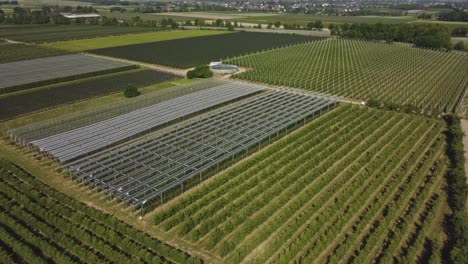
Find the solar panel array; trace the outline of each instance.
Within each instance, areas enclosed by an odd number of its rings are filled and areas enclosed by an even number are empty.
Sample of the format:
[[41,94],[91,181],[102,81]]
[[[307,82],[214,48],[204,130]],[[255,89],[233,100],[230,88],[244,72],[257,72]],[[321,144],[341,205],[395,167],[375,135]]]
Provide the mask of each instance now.
[[43,152],[50,154],[60,161],[65,162],[91,152],[149,130],[153,128],[170,122],[177,119],[247,95],[261,91],[263,87],[258,85],[239,82],[231,82],[226,84],[182,96],[137,110],[92,124],[54,135],[44,138],[32,141],[31,144],[37,147]]
[[164,193],[182,184],[187,180],[197,176],[220,163],[266,140],[291,126],[335,105],[337,99],[323,96],[277,89],[262,93],[243,100],[234,105],[224,107],[210,112],[205,116],[196,119],[178,129],[168,129],[163,133],[159,131],[150,133],[140,138],[129,141],[81,158],[66,164],[65,168],[78,178],[93,185],[126,203],[135,206],[144,204],[151,200],[163,197]]
[[53,79],[66,77],[113,69],[124,67],[132,65],[128,63],[94,57],[85,55],[74,54],[72,55],[67,55],[44,58],[29,60],[0,64],[0,90],[6,88],[21,85],[49,80]]

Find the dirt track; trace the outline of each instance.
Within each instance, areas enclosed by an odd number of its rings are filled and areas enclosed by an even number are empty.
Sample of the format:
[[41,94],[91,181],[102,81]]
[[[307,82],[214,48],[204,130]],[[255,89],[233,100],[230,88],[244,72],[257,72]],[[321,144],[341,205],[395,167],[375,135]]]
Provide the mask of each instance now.
[[464,133],[465,134],[463,139],[465,156],[465,172],[468,178],[468,120],[466,120],[462,119],[461,122],[462,129]]

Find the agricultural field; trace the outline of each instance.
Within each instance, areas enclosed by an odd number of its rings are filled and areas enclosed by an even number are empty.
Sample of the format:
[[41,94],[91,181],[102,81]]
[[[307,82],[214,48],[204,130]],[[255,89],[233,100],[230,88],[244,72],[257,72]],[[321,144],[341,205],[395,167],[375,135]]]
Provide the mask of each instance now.
[[212,61],[216,61],[222,58],[238,56],[255,52],[293,45],[320,39],[307,36],[288,34],[262,33],[247,32],[238,32],[234,33],[200,37],[187,38],[176,40],[155,42],[102,49],[91,50],[90,52],[95,54],[121,58],[149,63],[164,65],[177,68],[187,68],[202,64],[206,64]]
[[244,22],[265,24],[272,23],[279,21],[283,24],[291,24],[306,25],[310,22],[317,21],[321,21],[326,24],[333,23],[373,23],[394,24],[405,23],[415,21],[419,19],[411,16],[336,16],[320,15],[298,14],[285,14],[283,15],[265,16],[257,17],[253,17],[243,18],[237,21]]
[[87,79],[74,81],[36,88],[25,92],[21,92],[0,96],[0,120],[6,120],[30,113],[38,111],[95,97],[123,91],[128,85],[132,85],[138,88],[169,80],[172,80],[180,77],[173,74],[147,69],[136,70],[113,74],[105,75]]
[[430,259],[435,263],[441,263],[442,234],[441,228],[447,201],[444,191],[444,177],[447,167],[445,152],[444,122],[434,119],[349,105],[344,105],[313,121],[288,137],[277,142],[217,176],[205,184],[192,191],[181,196],[156,212],[152,219],[154,224],[172,235],[191,242],[200,248],[218,256],[221,263],[372,263],[376,262],[425,263]]
[[95,76],[102,74],[127,70],[136,68],[138,66],[123,62],[110,60],[77,54],[66,55],[43,58],[0,64],[0,76],[3,76],[0,80],[0,94],[29,89],[35,87],[88,77]]
[[159,17],[160,15],[165,16],[170,16],[183,17],[187,19],[203,19],[214,20],[218,19],[227,20],[233,20],[250,17],[265,17],[265,16],[269,17],[279,15],[272,13],[262,13],[240,12],[216,12],[174,12],[156,13],[154,17]]
[[396,107],[408,106],[412,109],[416,108],[429,113],[450,113],[455,111],[468,85],[468,58],[462,55],[405,47],[399,45],[353,40],[331,39],[308,43],[304,44],[226,60],[226,62],[253,69],[236,75],[235,78],[281,86],[286,86],[336,95],[354,99],[367,101],[372,99],[388,104],[396,104]]
[[39,43],[60,41],[110,36],[122,35],[134,33],[138,33],[156,31],[156,29],[149,27],[129,27],[109,26],[87,25],[9,25],[0,25],[0,38],[4,38],[16,41],[30,43]]
[[[224,162],[247,154],[250,148],[260,148],[261,143],[270,141],[272,137],[278,137],[291,131],[294,126],[305,123],[306,119],[315,117],[337,105],[334,98],[314,94],[294,92],[287,90],[272,90],[266,91],[264,86],[238,82],[226,82],[222,84],[114,116],[110,116],[94,123],[84,123],[86,118],[73,117],[70,121],[44,122],[43,127],[33,124],[28,127],[15,129],[8,131],[10,138],[19,144],[31,146],[44,155],[60,162],[62,167],[80,182],[88,182],[120,201],[146,210],[161,201],[170,199],[174,192],[178,190],[180,185],[187,187],[206,176],[205,172],[217,167]],[[192,116],[199,111],[204,111],[203,115],[172,125],[175,120]],[[213,110],[215,106],[223,106]],[[74,120],[79,124],[75,127]],[[235,124],[229,121],[235,119]]]
[[41,46],[45,47],[64,50],[70,52],[78,52],[96,49],[109,48],[109,47],[133,45],[144,43],[181,39],[204,36],[207,36],[230,33],[226,31],[212,30],[177,30],[175,31],[166,31],[146,33],[136,34],[131,34],[116,36],[101,37],[97,38],[66,41],[61,41],[44,44]]
[[57,191],[46,185],[11,162],[0,159],[0,197],[1,201],[0,210],[0,232],[1,236],[0,257],[3,263],[81,263],[85,262],[100,263],[132,263],[136,262],[153,263],[202,263],[199,259],[193,258],[187,254],[163,243],[111,216],[88,206]]
[[62,50],[44,47],[36,45],[13,44],[5,43],[1,43],[0,48],[0,63],[14,62],[16,61],[34,59],[45,57],[62,55],[70,53],[69,52]]

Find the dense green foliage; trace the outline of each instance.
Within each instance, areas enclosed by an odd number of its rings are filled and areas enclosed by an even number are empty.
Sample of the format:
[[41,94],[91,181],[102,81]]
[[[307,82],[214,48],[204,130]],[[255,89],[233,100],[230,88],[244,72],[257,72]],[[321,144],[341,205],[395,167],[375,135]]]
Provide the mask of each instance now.
[[0,47],[0,63],[12,62],[17,61],[23,60],[34,59],[44,57],[54,56],[61,55],[69,53],[69,52],[61,50],[50,48],[37,46],[18,44],[2,44]]
[[142,87],[172,79],[179,78],[176,76],[168,73],[151,70],[141,70],[101,76],[94,78],[74,81],[72,82],[50,86],[22,93],[0,97],[0,120],[5,120],[30,113],[79,101],[116,92],[121,92],[129,83],[137,87]]
[[213,76],[213,73],[208,65],[200,65],[194,68],[194,69],[187,72],[187,77],[188,79],[199,78],[209,78]]
[[143,263],[200,263],[201,261],[173,248],[126,224],[107,214],[101,212],[56,191],[38,180],[10,162],[2,159],[0,163],[0,232],[1,236],[0,251],[0,258],[3,263]]
[[468,28],[461,27],[457,27],[452,30],[452,36],[457,37],[465,37],[468,33]]
[[347,38],[363,39],[368,40],[381,40],[389,42],[399,42],[414,43],[416,46],[437,49],[445,48],[446,49],[451,49],[452,45],[450,40],[451,34],[447,28],[436,24],[356,24],[346,24],[336,25],[330,29],[332,34]]
[[405,47],[395,44],[387,44],[364,41],[337,39],[330,39],[261,53],[232,59],[226,62],[253,69],[246,72],[235,75],[236,78],[277,85],[281,85],[316,91],[362,100],[376,99],[385,104],[396,104],[402,106],[419,109],[429,113],[450,112],[454,111],[468,84],[468,58],[464,56],[442,52]]
[[468,22],[468,12],[461,10],[453,10],[446,12],[442,12],[438,14],[438,20],[443,21],[453,21]]
[[468,186],[466,181],[465,168],[464,148],[463,141],[463,132],[460,125],[460,120],[456,115],[445,116],[445,118],[448,128],[447,134],[448,142],[448,150],[447,152],[451,162],[450,170],[447,175],[448,187],[448,199],[452,212],[450,219],[449,246],[451,263],[468,263],[468,217],[465,210],[466,203],[468,196]]
[[47,42],[88,38],[113,35],[113,36],[131,33],[136,33],[154,31],[156,29],[141,27],[97,26],[98,25],[24,25],[8,26],[0,26],[0,38],[5,38],[17,41],[25,42],[38,43]]
[[130,65],[121,67],[98,71],[73,75],[40,81],[12,86],[0,89],[0,94],[7,93],[24,90],[42,86],[56,84],[62,82],[70,81],[75,80],[107,74],[125,71],[138,68],[138,65]]
[[224,263],[238,263],[242,261],[250,263],[336,263],[340,260],[346,263],[388,263],[394,261],[398,263],[415,263],[417,259],[426,256],[440,262],[440,248],[428,251],[424,246],[425,240],[440,246],[439,238],[429,235],[433,228],[440,227],[442,215],[439,209],[445,200],[441,194],[446,166],[444,155],[445,142],[442,132],[445,124],[438,120],[418,117],[410,115],[353,106],[341,106],[298,131],[238,165],[215,177],[212,181],[185,195],[157,213],[153,221],[169,233],[191,241],[200,247],[222,257]]
[[254,52],[296,44],[316,40],[312,37],[286,34],[244,32],[237,32],[235,33],[197,37],[158,42],[107,48],[89,51],[96,54],[123,58],[133,60],[170,66],[180,68],[187,68],[202,64],[206,64],[212,61],[216,61],[222,58],[237,56]]
[[139,92],[137,87],[132,85],[128,85],[126,89],[125,89],[123,93],[125,97],[130,98],[136,97],[136,96],[140,95],[140,92]]

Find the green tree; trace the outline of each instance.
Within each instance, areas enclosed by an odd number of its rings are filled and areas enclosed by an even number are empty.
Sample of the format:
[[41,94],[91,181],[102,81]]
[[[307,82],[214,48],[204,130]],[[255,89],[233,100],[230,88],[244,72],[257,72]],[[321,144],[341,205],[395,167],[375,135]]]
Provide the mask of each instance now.
[[279,21],[278,21],[274,23],[275,28],[279,28],[281,26],[281,22]]
[[188,79],[199,78],[209,78],[213,76],[213,72],[211,70],[208,65],[200,65],[194,68],[194,69],[187,72],[187,77]]
[[468,28],[460,27],[456,27],[458,28],[454,28],[452,32],[452,36],[457,37],[465,37],[468,33]]
[[459,42],[454,45],[454,49],[457,50],[464,51],[465,49],[464,43],[465,42],[461,41]]
[[128,98],[136,97],[136,96],[140,95],[140,91],[139,93],[138,88],[132,85],[128,85],[128,86],[124,91],[124,96]]
[[323,25],[322,21],[316,21],[314,24],[314,28],[319,29],[317,30],[321,30],[323,29]]

